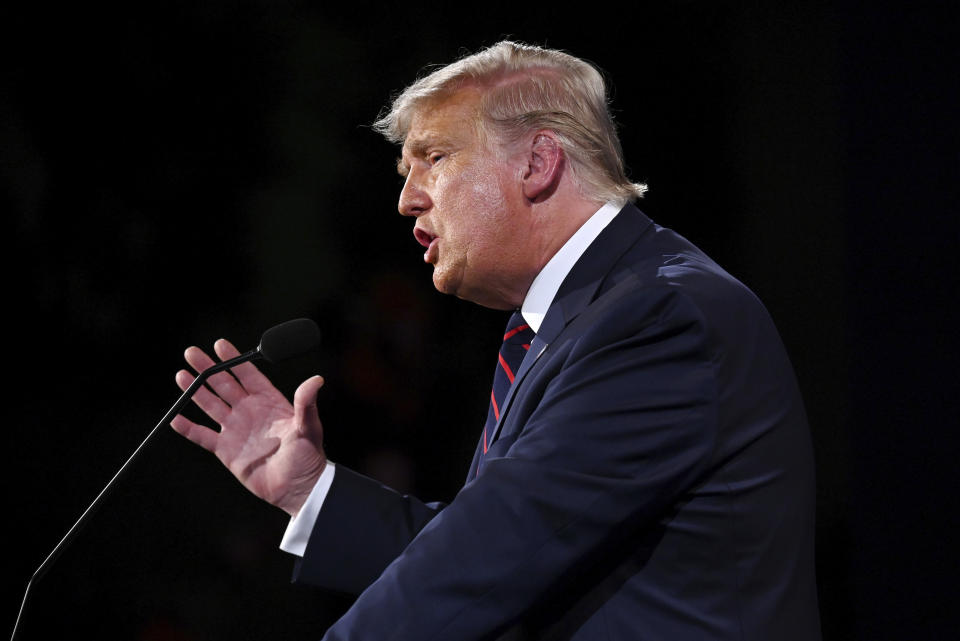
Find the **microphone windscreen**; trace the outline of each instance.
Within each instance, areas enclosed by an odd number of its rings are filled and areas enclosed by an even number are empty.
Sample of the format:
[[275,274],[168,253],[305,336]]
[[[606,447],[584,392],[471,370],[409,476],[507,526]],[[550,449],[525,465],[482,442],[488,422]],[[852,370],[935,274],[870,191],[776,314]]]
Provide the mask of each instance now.
[[262,336],[258,350],[267,361],[273,363],[279,362],[315,349],[319,346],[321,337],[319,328],[314,321],[304,318],[288,321],[268,329]]

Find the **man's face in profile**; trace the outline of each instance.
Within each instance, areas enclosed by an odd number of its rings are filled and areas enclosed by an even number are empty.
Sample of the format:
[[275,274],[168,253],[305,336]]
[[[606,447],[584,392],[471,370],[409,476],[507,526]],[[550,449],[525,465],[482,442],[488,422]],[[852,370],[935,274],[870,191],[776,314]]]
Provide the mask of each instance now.
[[400,214],[416,217],[414,235],[425,248],[424,260],[434,266],[433,281],[437,290],[490,307],[504,309],[518,307],[522,300],[517,294],[518,283],[530,284],[537,271],[525,246],[529,235],[529,218],[524,207],[521,187],[524,159],[523,153],[502,149],[480,131],[478,124],[480,90],[467,88],[419,108],[414,115],[403,147],[398,169],[406,178],[398,204]]

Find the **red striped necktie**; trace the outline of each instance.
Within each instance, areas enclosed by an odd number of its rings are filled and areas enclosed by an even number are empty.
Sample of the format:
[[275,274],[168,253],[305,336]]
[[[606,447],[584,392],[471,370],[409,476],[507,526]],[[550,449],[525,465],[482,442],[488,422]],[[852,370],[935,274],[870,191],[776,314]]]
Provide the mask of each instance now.
[[484,455],[489,447],[488,436],[492,434],[500,416],[500,409],[514,379],[517,371],[526,353],[535,334],[523,318],[519,311],[515,311],[508,322],[501,347],[495,372],[488,413],[484,426],[482,448]]

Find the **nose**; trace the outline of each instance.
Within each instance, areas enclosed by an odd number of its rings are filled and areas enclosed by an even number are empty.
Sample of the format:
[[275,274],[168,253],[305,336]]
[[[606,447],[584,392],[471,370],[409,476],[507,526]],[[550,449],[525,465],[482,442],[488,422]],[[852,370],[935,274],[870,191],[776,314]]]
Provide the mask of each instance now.
[[399,213],[406,216],[412,216],[417,217],[428,211],[432,207],[432,202],[429,196],[419,184],[419,180],[416,177],[416,170],[412,167],[407,176],[399,197],[398,208]]

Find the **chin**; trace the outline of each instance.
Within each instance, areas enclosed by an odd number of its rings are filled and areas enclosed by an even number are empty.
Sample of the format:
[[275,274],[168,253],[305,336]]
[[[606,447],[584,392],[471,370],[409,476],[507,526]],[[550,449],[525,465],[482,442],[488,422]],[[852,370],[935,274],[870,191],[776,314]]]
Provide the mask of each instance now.
[[456,288],[444,271],[435,266],[432,280],[435,288],[439,293],[457,295]]
[[451,295],[463,300],[488,308],[502,310],[514,309],[516,306],[502,300],[497,294],[482,287],[471,287],[460,278],[452,278],[448,270],[442,270],[435,266],[433,277],[433,283],[436,290],[442,294]]
[[449,277],[449,275],[435,270],[433,278],[433,283],[436,290],[441,293],[447,295],[452,295],[460,299],[482,305],[485,304],[477,300],[477,298],[464,288],[461,283]]

